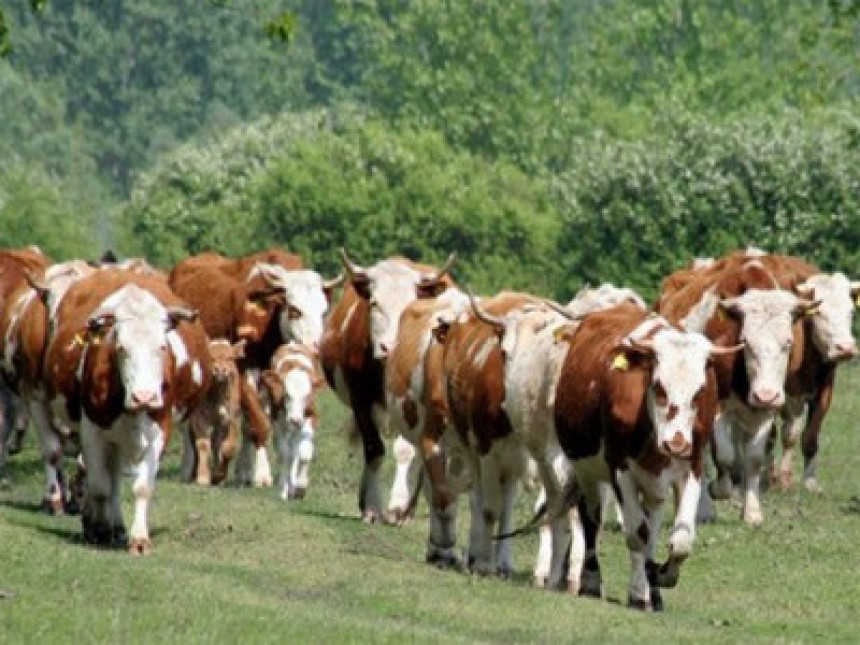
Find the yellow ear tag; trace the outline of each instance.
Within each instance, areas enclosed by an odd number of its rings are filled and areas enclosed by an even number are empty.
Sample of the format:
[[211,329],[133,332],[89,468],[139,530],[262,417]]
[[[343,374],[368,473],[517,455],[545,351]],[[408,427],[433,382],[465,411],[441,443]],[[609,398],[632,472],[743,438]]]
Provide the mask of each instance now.
[[855,300],[855,304],[859,309],[860,307],[860,294],[858,294]]
[[556,343],[563,341],[565,338],[566,332],[568,331],[566,327],[562,326],[553,330],[553,338]]
[[818,307],[814,307],[806,310],[804,315],[808,317],[816,316],[819,312],[819,308]]
[[621,371],[625,371],[629,369],[629,361],[624,353],[619,353],[614,358],[611,365],[611,369]]
[[717,319],[720,321],[724,321],[728,320],[728,316],[726,312],[722,307],[718,307],[717,310]]
[[85,343],[84,336],[83,334],[79,332],[74,337],[72,345],[75,346],[83,346]]

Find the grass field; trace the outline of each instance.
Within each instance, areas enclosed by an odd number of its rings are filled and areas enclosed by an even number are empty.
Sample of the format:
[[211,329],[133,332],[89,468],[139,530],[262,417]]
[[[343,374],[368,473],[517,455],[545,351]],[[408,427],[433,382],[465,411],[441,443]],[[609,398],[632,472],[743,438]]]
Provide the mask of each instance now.
[[[401,528],[366,525],[357,518],[356,489],[360,466],[358,451],[343,440],[346,409],[324,392],[316,460],[307,497],[302,501],[283,504],[272,489],[199,488],[178,482],[178,440],[174,440],[161,471],[150,518],[154,555],[136,559],[122,552],[98,550],[81,544],[79,517],[49,517],[38,511],[43,473],[32,432],[24,452],[11,459],[12,489],[0,492],[0,643],[442,642],[766,642],[860,642],[860,505],[853,496],[860,495],[860,365],[841,371],[838,392],[822,437],[820,476],[825,495],[769,492],[764,498],[765,524],[757,531],[740,524],[737,507],[720,502],[718,522],[700,529],[693,557],[685,564],[678,589],[664,591],[665,613],[646,615],[625,608],[628,560],[621,533],[606,533],[600,550],[607,601],[581,599],[531,588],[530,578],[537,538],[527,535],[516,543],[516,575],[511,582],[434,569],[423,563],[426,509],[421,502],[418,519]],[[124,513],[130,524],[130,492],[126,483]],[[466,501],[461,506],[461,535],[466,535]],[[525,520],[531,501],[524,497],[518,511]]]

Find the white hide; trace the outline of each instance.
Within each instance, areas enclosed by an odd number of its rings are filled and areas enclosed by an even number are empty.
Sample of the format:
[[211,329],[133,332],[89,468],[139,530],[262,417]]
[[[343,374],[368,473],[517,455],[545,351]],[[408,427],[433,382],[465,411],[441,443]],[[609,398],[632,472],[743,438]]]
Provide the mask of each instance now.
[[796,289],[804,298],[820,303],[811,314],[811,322],[812,338],[815,346],[825,359],[831,361],[849,359],[857,354],[857,344],[852,332],[853,315],[855,306],[854,300],[860,293],[860,285],[853,285],[844,274],[838,272],[833,274],[818,274],[811,277]]

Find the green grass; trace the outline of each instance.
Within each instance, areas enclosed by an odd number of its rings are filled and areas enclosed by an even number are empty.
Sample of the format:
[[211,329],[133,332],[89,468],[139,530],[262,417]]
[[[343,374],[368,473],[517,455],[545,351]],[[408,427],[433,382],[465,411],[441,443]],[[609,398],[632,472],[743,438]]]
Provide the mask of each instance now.
[[[755,531],[739,523],[737,508],[721,502],[718,523],[700,528],[694,554],[684,567],[678,589],[665,591],[666,612],[650,616],[632,611],[617,602],[626,598],[628,559],[621,534],[608,532],[600,545],[607,602],[576,598],[529,587],[536,538],[524,537],[516,545],[517,574],[512,582],[435,570],[423,562],[426,508],[419,506],[419,519],[401,528],[363,525],[358,518],[356,496],[360,452],[344,440],[345,409],[325,392],[312,483],[305,501],[284,504],[272,489],[199,488],[178,482],[178,441],[174,441],[162,469],[149,519],[155,554],[144,559],[82,545],[79,517],[48,517],[38,510],[43,474],[31,432],[24,452],[11,460],[12,489],[0,494],[0,643],[52,642],[121,643],[338,642],[608,642],[858,642],[860,629],[860,514],[850,498],[860,493],[860,437],[858,433],[860,366],[842,370],[837,395],[822,437],[820,473],[825,495],[767,493],[764,500],[765,526]],[[532,502],[524,497],[518,510],[524,520]],[[461,535],[466,534],[466,500],[461,505]],[[126,483],[124,511],[130,524],[130,494]]]

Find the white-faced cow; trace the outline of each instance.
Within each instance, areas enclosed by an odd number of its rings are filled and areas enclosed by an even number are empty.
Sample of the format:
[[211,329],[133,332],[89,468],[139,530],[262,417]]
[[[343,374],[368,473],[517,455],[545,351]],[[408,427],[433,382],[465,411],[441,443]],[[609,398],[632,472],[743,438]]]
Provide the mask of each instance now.
[[303,499],[309,485],[310,465],[314,455],[314,443],[317,421],[315,405],[316,393],[324,383],[324,379],[318,371],[315,352],[299,343],[289,343],[280,347],[272,357],[271,366],[261,376],[264,399],[267,403],[274,428],[273,438],[279,464],[279,479],[280,495],[283,500]]
[[55,414],[80,425],[82,452],[87,471],[82,521],[85,541],[105,546],[127,541],[120,505],[121,476],[125,462],[133,467],[134,518],[127,539],[128,551],[134,554],[147,554],[151,548],[147,516],[160,456],[170,437],[173,414],[188,415],[209,387],[210,371],[205,332],[196,320],[196,313],[170,291],[164,280],[109,268],[73,283],[57,309],[55,327],[45,356],[45,383]]
[[[703,335],[683,331],[633,305],[625,304],[588,315],[565,336],[570,345],[561,367],[555,394],[554,417],[558,443],[573,465],[575,482],[581,493],[579,512],[585,540],[584,564],[580,580],[571,583],[585,595],[601,595],[602,585],[596,547],[600,515],[599,482],[612,482],[622,506],[631,566],[628,601],[633,607],[656,610],[663,608],[659,588],[676,585],[680,564],[691,554],[695,533],[695,515],[703,472],[701,447],[710,434],[716,409],[717,387],[708,363],[715,349]],[[654,554],[661,523],[663,504],[673,488],[677,496],[677,513],[669,539],[669,558],[662,566],[654,563]]]
[[351,261],[343,249],[341,255],[348,280],[341,297],[328,317],[320,353],[321,362],[326,379],[339,398],[352,409],[354,422],[363,447],[364,461],[359,494],[359,508],[365,521],[375,521],[384,517],[379,472],[385,451],[380,428],[385,422],[384,365],[396,341],[400,317],[405,307],[416,298],[434,297],[453,284],[447,272],[453,260],[453,255],[442,269],[416,263],[401,257],[383,260],[371,267],[363,267]]
[[684,286],[659,301],[660,314],[690,331],[699,331],[720,344],[744,343],[743,355],[726,355],[715,360],[721,410],[714,433],[718,480],[709,488],[713,497],[724,498],[731,494],[730,470],[734,457],[731,435],[733,430],[745,444],[745,489],[742,515],[747,524],[758,525],[762,520],[759,492],[759,482],[767,443],[776,413],[786,403],[785,384],[789,371],[789,360],[798,360],[797,338],[802,332],[801,318],[817,304],[783,289],[758,256],[750,258],[743,252],[719,260],[696,276],[691,276]]

